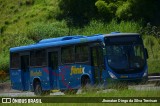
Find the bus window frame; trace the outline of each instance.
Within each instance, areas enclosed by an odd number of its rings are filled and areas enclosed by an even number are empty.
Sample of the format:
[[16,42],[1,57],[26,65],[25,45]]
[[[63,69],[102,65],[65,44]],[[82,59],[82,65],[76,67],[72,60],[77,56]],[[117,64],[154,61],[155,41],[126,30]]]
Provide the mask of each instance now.
[[[9,61],[10,65],[9,63],[10,69],[15,70],[21,69],[20,68],[21,64],[20,61],[21,63],[20,58],[20,53],[18,52],[10,52],[10,63]],[[18,54],[19,64],[18,62],[18,67],[12,67],[12,54],[14,54],[14,53]]]
[[22,63],[21,65],[21,56],[25,56],[25,55],[29,56],[29,65],[28,70],[30,67],[30,51],[24,51],[19,53],[20,59],[20,68],[22,71],[21,67]]
[[[36,49],[30,50],[30,52],[29,59],[30,57],[29,66],[31,68],[35,68],[46,67],[47,65],[47,59],[48,61],[47,56],[47,50],[46,49],[48,48],[43,48],[41,49]],[[32,62],[31,57],[31,52],[35,52],[34,53],[39,50],[45,50],[45,58],[44,56],[45,60],[45,65],[40,65],[42,66],[34,65],[36,66],[31,65],[31,60]]]
[[49,67],[49,58],[48,55],[49,57],[48,53],[57,51],[58,53],[58,66],[60,66],[61,60],[61,48],[59,47],[50,47],[52,48],[47,48],[46,51],[47,55],[46,53],[47,63],[47,65],[45,66]]
[[[73,45],[69,45],[61,46],[60,49],[60,56],[61,54],[60,61],[61,65],[68,65],[76,63],[75,62],[75,43],[74,45],[72,44]],[[74,52],[74,58],[73,62],[70,63],[66,62],[68,63],[63,63],[62,60],[62,48],[66,48],[64,47],[73,47],[73,52],[74,50],[73,54]]]
[[[75,47],[75,51],[74,49],[75,53],[75,63],[79,64],[88,63],[89,63],[90,51],[89,53],[90,48],[89,50],[89,44],[87,43],[79,43],[81,44],[76,44]],[[84,46],[84,44],[87,48],[88,50],[88,57],[87,61],[76,61],[76,47],[79,46]]]
[[102,67],[105,71],[106,69],[105,62],[106,64],[105,60],[106,52],[105,53],[106,48],[105,50],[105,45],[103,41],[98,41],[94,42],[91,42],[91,44],[89,46],[89,52],[90,50],[89,55],[90,55],[89,58],[90,56],[89,61],[91,65],[91,49],[90,48],[93,47],[98,47],[102,49],[102,52],[103,56],[102,54],[103,62],[104,64],[101,66],[99,67]]

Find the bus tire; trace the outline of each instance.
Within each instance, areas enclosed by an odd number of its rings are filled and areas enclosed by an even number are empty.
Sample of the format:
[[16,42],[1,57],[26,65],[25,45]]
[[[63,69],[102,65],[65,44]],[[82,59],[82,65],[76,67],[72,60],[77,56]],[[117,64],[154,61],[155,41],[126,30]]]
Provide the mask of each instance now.
[[89,76],[83,76],[81,80],[81,87],[86,89],[89,88],[91,82]]
[[35,82],[34,94],[38,96],[41,96],[43,93],[41,85],[39,81]]

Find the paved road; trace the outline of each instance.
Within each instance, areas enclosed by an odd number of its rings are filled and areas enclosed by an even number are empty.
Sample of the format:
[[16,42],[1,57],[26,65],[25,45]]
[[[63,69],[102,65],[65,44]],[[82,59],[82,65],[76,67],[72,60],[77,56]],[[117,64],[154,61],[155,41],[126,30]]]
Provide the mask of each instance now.
[[[0,96],[18,97],[22,96],[25,97],[30,97],[35,96],[33,92],[29,92],[25,91],[27,92],[22,91],[24,92],[20,91],[13,90],[9,91],[9,94],[8,92],[2,93],[1,91]],[[146,84],[148,85],[143,85],[129,86],[128,90],[129,89],[139,90],[137,91],[141,90],[160,90],[160,86],[154,86],[154,84]],[[97,93],[105,93],[113,91],[117,91],[114,89],[105,89],[107,90],[97,91]],[[64,93],[60,92],[56,91],[58,92],[52,93],[49,95],[51,96],[66,95]],[[82,94],[81,90],[78,90],[77,94]]]

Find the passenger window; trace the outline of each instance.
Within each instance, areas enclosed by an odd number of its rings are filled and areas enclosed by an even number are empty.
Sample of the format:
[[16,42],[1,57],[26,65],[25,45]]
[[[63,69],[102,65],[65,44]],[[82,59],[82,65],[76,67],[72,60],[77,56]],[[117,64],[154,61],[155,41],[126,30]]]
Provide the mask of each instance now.
[[77,45],[75,50],[76,56],[75,54],[76,57],[76,62],[84,62],[88,61],[89,50],[87,45],[79,45],[78,46]]
[[62,55],[60,56],[62,56],[61,59],[61,60],[63,64],[70,63],[74,63],[74,56],[75,58],[74,53],[74,46],[68,46],[66,47],[62,47],[61,52]]
[[45,66],[46,64],[46,51],[44,50],[35,50],[37,51],[32,51],[31,54],[30,65],[33,66]]
[[11,56],[11,62],[10,60],[11,64],[11,68],[15,69],[19,68],[20,64],[20,60],[19,53],[12,53]]

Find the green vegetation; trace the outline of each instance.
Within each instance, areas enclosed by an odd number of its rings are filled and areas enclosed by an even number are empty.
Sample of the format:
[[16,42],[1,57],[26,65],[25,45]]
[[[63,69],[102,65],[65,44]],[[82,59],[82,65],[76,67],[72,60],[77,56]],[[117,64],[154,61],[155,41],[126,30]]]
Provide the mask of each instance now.
[[[137,32],[142,34],[144,39],[145,47],[148,49],[149,55],[148,63],[149,67],[149,73],[158,72],[160,71],[160,65],[159,67],[160,59],[160,41],[159,36],[160,38],[159,26],[160,24],[158,20],[159,19],[158,12],[160,6],[158,1],[154,1],[148,0],[149,1],[141,0],[119,0],[115,1],[111,0],[78,0],[80,1],[72,0],[0,0],[0,61],[0,69],[8,72],[9,68],[9,48],[23,45],[32,44],[42,39],[61,36],[78,34],[79,35],[89,35],[101,33],[109,33],[114,31],[127,32]],[[150,21],[153,25],[149,24],[145,23]],[[150,7],[155,7],[153,8],[147,8]],[[140,8],[143,6],[143,9]],[[136,11],[132,10],[135,9]]]
[[89,88],[89,90],[83,94],[84,93],[76,95],[75,94],[71,95],[65,95],[62,97],[160,97],[159,92],[160,94],[160,90],[143,90],[139,91],[132,89],[119,89],[115,90],[115,89],[112,91],[108,91],[105,93],[104,93],[105,91],[102,92],[102,90],[98,91],[98,94],[97,92],[96,94],[97,90],[96,90],[93,88]]

